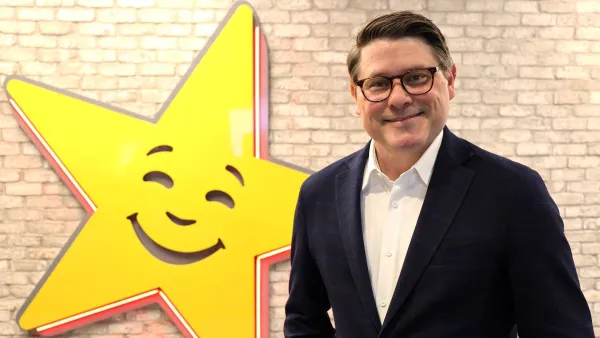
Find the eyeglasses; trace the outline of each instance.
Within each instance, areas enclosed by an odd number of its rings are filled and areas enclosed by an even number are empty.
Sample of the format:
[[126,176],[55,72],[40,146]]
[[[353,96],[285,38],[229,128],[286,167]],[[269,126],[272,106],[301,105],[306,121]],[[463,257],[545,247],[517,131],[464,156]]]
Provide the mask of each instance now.
[[432,89],[434,81],[434,75],[440,68],[440,66],[412,70],[403,74],[391,77],[379,76],[367,78],[357,81],[357,85],[361,88],[362,93],[367,100],[373,102],[379,102],[387,99],[390,95],[393,88],[393,80],[399,78],[403,88],[409,95],[422,95],[427,93]]

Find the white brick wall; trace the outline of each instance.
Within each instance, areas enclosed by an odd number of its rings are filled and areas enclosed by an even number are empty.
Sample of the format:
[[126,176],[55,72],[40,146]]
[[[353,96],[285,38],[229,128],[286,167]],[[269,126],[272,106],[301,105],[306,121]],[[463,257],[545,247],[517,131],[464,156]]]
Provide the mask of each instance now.
[[[457,133],[490,150],[538,169],[559,205],[585,293],[594,314],[594,322],[600,325],[600,58],[600,2],[596,0],[542,0],[538,1],[464,0],[252,0],[265,29],[271,53],[271,135],[273,155],[316,170],[362,146],[367,138],[353,112],[344,61],[358,27],[374,16],[395,9],[413,9],[430,16],[446,33],[458,69],[457,96],[453,102],[449,126]],[[0,0],[0,81],[8,74],[21,74],[147,115],[153,115],[234,2],[223,0]],[[3,92],[0,96],[0,337],[22,337],[13,319],[18,308],[81,219],[84,211],[18,127]],[[157,306],[133,311],[66,336],[71,337],[177,337],[181,336]],[[272,337],[281,337],[289,262],[279,264],[272,270]]]

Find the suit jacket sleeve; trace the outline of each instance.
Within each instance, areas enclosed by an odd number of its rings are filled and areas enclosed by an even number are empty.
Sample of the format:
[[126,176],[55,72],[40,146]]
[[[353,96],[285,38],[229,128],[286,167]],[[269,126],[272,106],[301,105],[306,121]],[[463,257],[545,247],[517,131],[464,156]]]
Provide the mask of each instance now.
[[306,226],[307,226],[302,202],[303,194],[301,189],[295,213],[291,247],[291,270],[289,282],[289,297],[285,307],[286,315],[284,323],[284,337],[289,338],[331,338],[336,336],[327,312],[330,307],[328,296],[318,268],[310,251],[309,246]]
[[537,172],[529,172],[517,186],[511,203],[512,207],[510,211],[511,222],[508,227],[507,240],[509,275],[512,290],[514,309],[516,315],[519,338],[593,338],[594,336],[590,310],[581,290],[571,250],[564,233],[564,226],[558,209],[551,197],[542,179]]

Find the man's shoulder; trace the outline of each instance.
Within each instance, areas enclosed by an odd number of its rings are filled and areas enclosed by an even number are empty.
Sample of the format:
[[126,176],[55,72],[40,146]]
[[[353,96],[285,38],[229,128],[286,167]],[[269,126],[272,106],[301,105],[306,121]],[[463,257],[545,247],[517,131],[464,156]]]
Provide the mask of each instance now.
[[327,192],[328,191],[332,191],[335,186],[336,177],[340,174],[350,169],[350,166],[362,152],[365,148],[360,148],[354,152],[333,162],[310,175],[303,184],[302,189],[302,194],[309,196],[319,195]]
[[524,164],[517,161],[482,148],[466,140],[461,139],[470,149],[474,155],[475,160],[475,164],[470,166],[479,173],[484,175],[498,182],[503,182],[507,188],[527,188],[532,181],[542,181],[541,175],[534,169]]

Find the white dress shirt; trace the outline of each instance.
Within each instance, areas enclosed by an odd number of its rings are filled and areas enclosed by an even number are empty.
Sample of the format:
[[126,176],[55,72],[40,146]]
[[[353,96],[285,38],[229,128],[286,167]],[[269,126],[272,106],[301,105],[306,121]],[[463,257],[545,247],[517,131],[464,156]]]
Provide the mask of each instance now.
[[374,294],[381,322],[383,322],[390,302],[396,287],[397,282],[419,214],[421,210],[433,168],[441,143],[443,135],[443,129],[420,159],[407,171],[402,174],[396,181],[392,181],[380,170],[373,143],[371,143],[363,181],[361,197],[362,225],[367,261]]

